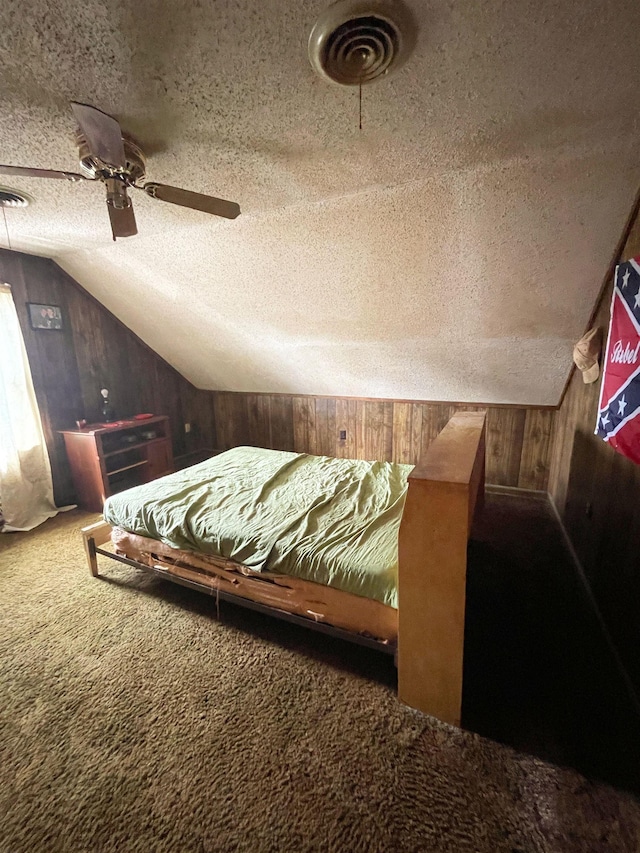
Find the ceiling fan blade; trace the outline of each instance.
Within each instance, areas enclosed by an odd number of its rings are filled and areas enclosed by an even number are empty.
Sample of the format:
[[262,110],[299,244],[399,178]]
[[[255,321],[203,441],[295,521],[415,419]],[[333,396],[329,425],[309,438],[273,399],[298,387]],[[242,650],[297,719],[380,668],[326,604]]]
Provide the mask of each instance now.
[[156,183],[146,183],[143,188],[145,192],[152,197],[160,200],[234,220],[240,213],[240,207],[236,203],[170,186]]
[[136,235],[138,232],[132,205],[122,208],[115,208],[112,204],[107,203],[113,238],[115,242],[117,237],[127,237]]
[[118,169],[124,169],[126,164],[122,133],[119,123],[112,117],[92,106],[75,102],[71,102],[72,109],[81,131],[84,135],[92,155],[108,166]]
[[127,193],[127,185],[121,177],[113,177],[105,180],[106,198],[114,242],[117,237],[126,237],[133,236],[138,233],[135,218],[131,201]]
[[79,173],[42,169],[14,166],[0,165],[0,174],[5,174],[26,177],[47,178],[64,179],[73,182],[84,180],[93,180]]

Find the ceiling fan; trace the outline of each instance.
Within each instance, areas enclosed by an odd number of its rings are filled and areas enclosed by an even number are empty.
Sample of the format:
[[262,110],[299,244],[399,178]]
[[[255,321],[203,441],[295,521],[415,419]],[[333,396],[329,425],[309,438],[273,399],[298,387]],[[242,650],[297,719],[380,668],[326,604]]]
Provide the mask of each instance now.
[[105,185],[107,206],[113,238],[133,236],[138,233],[131,200],[128,195],[128,189],[141,190],[152,198],[234,220],[240,213],[240,205],[229,201],[154,182],[142,183],[146,174],[146,158],[143,152],[131,138],[123,133],[118,122],[112,117],[92,106],[71,101],[71,106],[79,128],[76,137],[82,173],[4,165],[0,165],[0,173],[26,177],[62,179],[74,182],[85,180],[99,180]]

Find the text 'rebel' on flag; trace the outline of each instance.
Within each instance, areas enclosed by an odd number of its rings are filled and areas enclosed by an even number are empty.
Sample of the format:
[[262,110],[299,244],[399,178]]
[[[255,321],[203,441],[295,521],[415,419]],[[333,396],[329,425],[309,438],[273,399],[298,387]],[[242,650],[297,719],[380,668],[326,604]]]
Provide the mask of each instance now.
[[640,257],[618,265],[615,274],[609,333],[606,348],[597,422],[595,432],[619,452],[640,464]]

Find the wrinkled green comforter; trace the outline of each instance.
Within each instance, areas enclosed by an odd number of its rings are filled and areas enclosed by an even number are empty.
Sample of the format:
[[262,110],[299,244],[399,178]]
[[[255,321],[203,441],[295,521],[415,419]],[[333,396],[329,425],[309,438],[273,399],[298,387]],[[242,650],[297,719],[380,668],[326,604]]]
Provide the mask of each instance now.
[[110,497],[105,503],[104,515],[106,522],[175,547],[224,556],[259,571],[274,571],[329,585],[397,607],[397,569],[398,533],[411,465],[323,457],[240,446],[197,465]]

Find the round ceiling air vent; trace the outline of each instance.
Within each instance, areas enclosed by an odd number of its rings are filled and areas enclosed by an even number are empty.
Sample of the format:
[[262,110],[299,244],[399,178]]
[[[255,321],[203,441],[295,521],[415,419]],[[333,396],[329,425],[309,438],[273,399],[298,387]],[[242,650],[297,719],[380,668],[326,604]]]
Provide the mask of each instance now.
[[28,196],[24,194],[8,188],[0,187],[0,208],[18,208],[28,206],[32,199]]
[[401,66],[410,53],[415,41],[415,25],[408,10],[396,0],[338,0],[321,15],[311,31],[308,48],[310,62],[315,71],[324,79],[342,85],[357,85],[369,83]]

